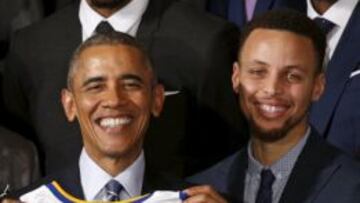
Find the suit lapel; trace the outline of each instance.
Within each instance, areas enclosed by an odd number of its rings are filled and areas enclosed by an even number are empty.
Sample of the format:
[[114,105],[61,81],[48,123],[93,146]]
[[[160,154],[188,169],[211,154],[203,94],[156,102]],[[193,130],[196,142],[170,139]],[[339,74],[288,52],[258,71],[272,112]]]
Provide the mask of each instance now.
[[157,190],[172,190],[176,191],[185,189],[192,185],[190,185],[190,184],[178,179],[175,179],[165,174],[154,171],[149,168],[146,168],[144,178],[142,190],[142,194],[153,192]]
[[172,3],[172,0],[150,0],[149,3],[148,7],[143,16],[140,24],[139,27],[136,37],[143,45],[148,51],[150,51],[152,47],[152,43],[154,40],[154,35],[159,28],[161,19],[162,16],[167,7]]
[[276,0],[257,0],[255,8],[254,14],[258,15],[263,13],[271,9],[272,8],[275,1]]
[[74,164],[62,171],[60,172],[58,176],[55,176],[55,179],[60,185],[64,190],[73,196],[79,199],[84,199],[84,194],[81,185],[80,177],[80,173],[79,168],[77,164]]
[[228,13],[227,19],[232,22],[233,22],[241,28],[242,27],[246,24],[247,20],[246,13],[245,5],[244,1],[234,0],[229,0],[227,5]]
[[247,150],[245,147],[239,154],[238,158],[237,159],[234,163],[229,173],[227,182],[229,183],[228,185],[227,192],[236,196],[229,196],[229,198],[234,202],[243,202],[244,190],[244,186],[245,182],[246,172],[248,165],[248,157]]
[[206,3],[205,7],[208,12],[209,10],[209,12],[226,18],[227,16],[228,10],[229,0],[205,0]]
[[274,0],[272,8],[275,9],[284,8],[288,8],[296,10],[303,13],[306,13],[307,9],[306,2],[306,0],[295,0],[297,1],[291,0]]
[[332,175],[340,166],[339,164],[334,164],[333,161],[336,157],[336,150],[325,143],[317,133],[312,128],[312,132],[309,137],[305,146],[295,165],[286,185],[282,194],[280,201],[282,203],[288,203],[286,202],[297,203],[306,202],[310,200],[314,199],[319,192],[325,185]]
[[360,41],[357,39],[360,35],[360,3],[358,3],[346,27],[331,59],[328,64],[326,72],[327,86],[323,95],[319,101],[314,104],[311,110],[311,121],[320,133],[321,134],[326,135],[328,129],[333,115],[336,110],[336,106],[340,99],[350,79],[349,79],[351,72],[359,66],[359,53],[355,50],[360,50]]
[[72,54],[75,49],[82,41],[82,29],[80,21],[78,15],[79,7],[79,3],[77,2],[78,3],[74,3],[65,10],[62,12],[66,12],[61,16],[63,16],[61,20],[63,25],[64,26],[59,26],[59,29],[67,28],[65,30],[61,30],[58,32],[63,34],[61,42],[61,47],[64,49],[71,50],[69,54],[70,55]]

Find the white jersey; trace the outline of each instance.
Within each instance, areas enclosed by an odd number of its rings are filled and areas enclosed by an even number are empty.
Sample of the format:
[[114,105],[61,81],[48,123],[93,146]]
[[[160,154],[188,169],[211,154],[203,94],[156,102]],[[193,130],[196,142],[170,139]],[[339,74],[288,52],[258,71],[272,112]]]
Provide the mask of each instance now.
[[[73,196],[64,190],[56,181],[52,181],[51,183],[43,185],[21,196],[20,200],[27,203],[87,203],[91,202],[95,203],[95,202],[99,203],[103,201],[93,200],[95,201],[87,201],[79,199]],[[125,200],[118,201],[114,201],[114,203],[180,203],[184,201],[187,197],[185,193],[181,191],[155,191],[155,192]]]

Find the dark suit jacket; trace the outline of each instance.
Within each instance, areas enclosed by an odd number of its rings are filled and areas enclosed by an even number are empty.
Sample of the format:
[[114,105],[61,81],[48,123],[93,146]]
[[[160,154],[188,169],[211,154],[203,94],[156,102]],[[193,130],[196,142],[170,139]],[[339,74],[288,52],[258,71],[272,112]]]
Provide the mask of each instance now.
[[37,180],[40,176],[39,166],[39,162],[35,145],[31,142],[25,139],[19,135],[7,129],[0,127],[0,193],[2,193],[8,184],[10,190],[13,191],[24,187]]
[[[346,156],[336,148],[326,143],[313,129],[312,132],[291,173],[280,200],[281,203],[301,203],[305,202],[328,203],[349,203],[360,202],[360,164]],[[212,185],[221,192],[229,195],[234,200],[231,202],[243,202],[243,195],[245,178],[248,158],[246,148],[235,154],[209,169],[189,179],[193,183],[206,183]]]
[[[159,168],[170,171],[168,167],[179,166],[188,173],[208,165],[227,154],[237,147],[236,142],[242,136],[237,134],[240,128],[245,134],[237,103],[232,91],[230,78],[233,62],[236,56],[237,38],[238,32],[236,27],[215,17],[207,15],[185,4],[166,0],[151,0],[148,8],[139,27],[137,38],[148,49],[160,79],[165,85],[167,89],[181,89],[186,95],[184,100],[186,107],[175,105],[170,107],[182,116],[171,115],[161,121],[167,122],[160,127],[166,127],[150,142],[145,143],[145,150],[155,151],[161,157],[155,157],[157,161],[163,163]],[[50,172],[62,165],[58,160],[70,161],[76,158],[82,145],[78,126],[67,122],[63,112],[60,100],[60,90],[66,86],[66,81],[69,59],[75,49],[81,42],[81,27],[78,17],[78,2],[37,24],[18,32],[13,41],[7,60],[4,85],[4,97],[7,108],[13,115],[24,120],[35,129],[36,135],[33,139],[38,143],[46,159],[46,172]],[[15,129],[19,128],[19,119],[9,124]],[[219,140],[218,133],[223,135]],[[179,126],[182,122],[186,126]],[[202,144],[205,139],[207,144]]]
[[[19,198],[20,196],[33,190],[44,184],[50,183],[55,180],[64,190],[75,197],[79,199],[85,199],[84,195],[83,190],[81,186],[80,173],[78,163],[74,163],[69,166],[55,172],[42,179],[30,186],[17,191],[14,193],[9,195],[9,197]],[[154,172],[150,169],[146,169],[142,188],[142,194],[149,193],[158,190],[182,190],[192,185],[188,183],[175,179],[166,177],[158,173]]]
[[[241,30],[247,22],[245,0],[196,0],[198,1],[190,0],[183,0],[186,1],[192,1],[197,3],[191,3],[198,7],[202,7],[209,12],[222,17],[238,25]],[[301,11],[306,11],[306,4],[304,4],[300,1],[286,0],[257,0],[254,12],[254,15],[258,15],[263,13],[269,10],[283,8],[289,8]],[[234,11],[230,11],[231,8]]]
[[360,3],[358,3],[341,37],[333,55],[326,68],[326,78],[327,82],[325,91],[319,101],[313,105],[310,116],[311,122],[318,131],[331,143],[345,151],[360,157],[360,110],[359,106],[360,102],[360,75],[350,76],[355,72],[360,70],[360,55],[357,50],[360,50]]

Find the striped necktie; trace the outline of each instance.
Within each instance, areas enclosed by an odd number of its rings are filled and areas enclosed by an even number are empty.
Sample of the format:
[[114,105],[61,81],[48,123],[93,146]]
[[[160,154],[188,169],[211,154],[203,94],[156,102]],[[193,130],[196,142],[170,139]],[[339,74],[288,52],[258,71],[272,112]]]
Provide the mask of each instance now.
[[117,181],[113,179],[112,179],[105,185],[106,199],[108,201],[116,201],[120,200],[120,193],[123,188],[123,186]]

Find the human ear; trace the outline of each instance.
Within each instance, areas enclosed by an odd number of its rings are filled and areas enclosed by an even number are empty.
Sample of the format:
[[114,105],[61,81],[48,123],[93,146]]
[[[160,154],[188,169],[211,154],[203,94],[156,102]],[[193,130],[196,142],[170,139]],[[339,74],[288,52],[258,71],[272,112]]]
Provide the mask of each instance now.
[[316,101],[319,100],[324,91],[326,83],[325,74],[323,73],[321,73],[316,76],[315,77],[315,82],[312,94],[312,101]]
[[165,98],[164,90],[164,86],[160,84],[156,84],[154,88],[153,89],[153,99],[151,112],[155,117],[159,117],[161,112],[162,111]]
[[61,100],[64,111],[68,121],[71,122],[75,120],[76,116],[76,106],[74,100],[74,96],[72,92],[67,89],[63,89],[61,92]]
[[239,64],[238,62],[234,62],[233,65],[232,83],[232,86],[235,93],[239,93],[240,77],[240,69]]

